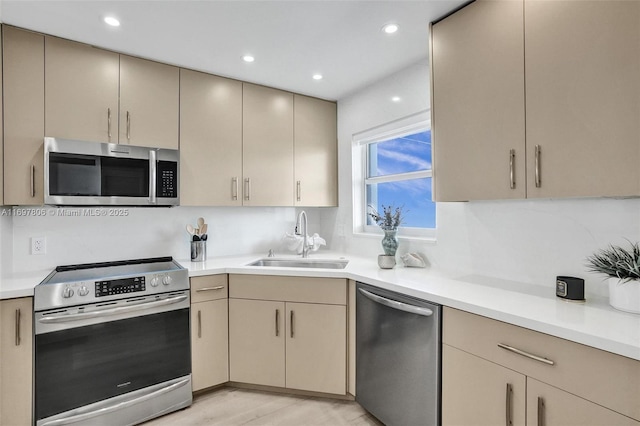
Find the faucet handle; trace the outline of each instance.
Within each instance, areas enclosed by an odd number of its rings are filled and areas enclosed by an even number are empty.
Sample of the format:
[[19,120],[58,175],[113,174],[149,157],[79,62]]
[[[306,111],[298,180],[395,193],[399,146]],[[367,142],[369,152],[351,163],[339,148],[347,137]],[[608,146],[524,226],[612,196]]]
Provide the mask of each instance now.
[[274,253],[273,249],[269,249],[269,251],[267,257],[275,257],[275,253]]

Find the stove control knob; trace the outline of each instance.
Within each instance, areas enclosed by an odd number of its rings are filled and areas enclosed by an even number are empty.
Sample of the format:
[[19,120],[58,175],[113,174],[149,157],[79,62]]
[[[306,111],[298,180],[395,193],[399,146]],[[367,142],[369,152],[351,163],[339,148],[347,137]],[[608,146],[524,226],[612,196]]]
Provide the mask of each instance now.
[[73,289],[69,287],[65,287],[62,294],[63,298],[69,298],[73,296],[74,295],[74,291]]
[[81,296],[85,296],[89,294],[89,289],[85,286],[81,286],[79,290],[78,289],[78,294]]
[[159,283],[159,278],[156,276],[155,276],[151,278],[150,283],[152,287],[157,287]]
[[162,280],[162,281],[164,285],[168,285],[171,284],[172,280],[172,279],[169,275],[165,275]]

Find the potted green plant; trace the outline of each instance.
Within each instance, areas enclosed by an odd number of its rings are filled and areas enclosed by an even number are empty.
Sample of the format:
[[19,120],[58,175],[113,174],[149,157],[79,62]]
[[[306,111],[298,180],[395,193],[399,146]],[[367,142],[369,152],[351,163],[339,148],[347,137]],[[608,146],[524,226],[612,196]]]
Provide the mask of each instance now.
[[403,220],[403,206],[395,207],[392,205],[382,205],[383,210],[381,215],[374,207],[369,206],[370,211],[368,214],[373,220],[384,232],[384,236],[382,240],[382,246],[384,251],[384,255],[379,255],[378,262],[379,266],[384,269],[391,269],[396,265],[395,256],[398,246],[397,231]]
[[588,266],[590,271],[600,273],[608,276],[609,296],[609,303],[615,308],[622,311],[640,314],[640,243],[630,243],[630,249],[612,245],[608,247],[600,250],[591,256],[587,258]]

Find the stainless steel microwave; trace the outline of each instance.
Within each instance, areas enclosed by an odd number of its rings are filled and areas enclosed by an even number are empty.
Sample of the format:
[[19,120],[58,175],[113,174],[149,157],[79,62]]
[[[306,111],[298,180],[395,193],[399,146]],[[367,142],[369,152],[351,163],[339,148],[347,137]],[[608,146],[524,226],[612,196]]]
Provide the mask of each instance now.
[[174,149],[154,148],[106,143],[90,142],[44,137],[44,204],[57,205],[116,205],[139,206],[179,206],[179,151]]

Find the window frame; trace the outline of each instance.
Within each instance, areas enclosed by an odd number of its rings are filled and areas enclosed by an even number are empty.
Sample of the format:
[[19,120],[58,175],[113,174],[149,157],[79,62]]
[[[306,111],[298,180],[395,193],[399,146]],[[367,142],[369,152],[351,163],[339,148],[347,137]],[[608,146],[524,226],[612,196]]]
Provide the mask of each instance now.
[[[382,176],[368,177],[369,165],[369,145],[431,129],[430,111],[426,110],[412,115],[363,132],[357,133],[352,136],[354,165],[353,176],[353,189],[354,193],[353,204],[354,234],[365,236],[380,236],[384,234],[378,225],[367,225],[368,203],[367,205],[367,185],[371,184],[404,181],[421,178],[431,178],[433,187],[433,154],[432,156],[431,169]],[[398,238],[405,238],[435,241],[437,226],[437,213],[435,228],[423,228],[400,226],[398,234]]]

